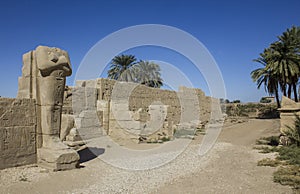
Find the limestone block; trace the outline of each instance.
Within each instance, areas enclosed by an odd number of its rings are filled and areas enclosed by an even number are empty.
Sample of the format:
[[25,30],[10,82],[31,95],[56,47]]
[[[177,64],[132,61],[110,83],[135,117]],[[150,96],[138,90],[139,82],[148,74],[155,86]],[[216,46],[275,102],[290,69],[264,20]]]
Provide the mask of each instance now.
[[294,122],[296,118],[295,115],[300,115],[300,103],[297,103],[292,100],[288,98],[283,96],[282,98],[281,107],[279,110],[280,112],[280,123],[281,127],[280,128],[280,132],[283,134],[285,134],[287,130],[289,130],[288,126],[289,127],[293,128],[294,126]]
[[109,103],[108,105],[108,101],[104,100],[97,100],[97,111],[107,111],[108,107]]
[[100,123],[98,119],[98,117],[94,117],[96,118],[82,118],[80,124],[82,129],[83,128],[89,128],[93,127],[95,128],[100,127]]
[[85,80],[85,87],[90,88],[96,88],[97,84],[97,80]]
[[81,111],[85,110],[86,106],[85,95],[85,88],[83,87],[74,87],[72,90],[72,106],[74,115],[79,115]]
[[4,98],[0,98],[0,125],[1,127],[22,126],[34,126],[36,123],[36,115],[35,104],[35,100],[29,99],[18,99]]
[[36,163],[36,146],[35,129],[35,125],[31,126],[24,126],[2,127],[0,125],[0,169],[4,169],[4,168],[23,165]]
[[75,116],[75,123],[77,128],[97,128],[101,126],[101,121],[100,121],[96,110],[92,111],[93,110],[84,110],[86,111],[82,111],[76,118]]
[[86,103],[86,108],[87,110],[91,110],[96,109],[97,103],[96,105],[97,99],[97,89],[95,88],[86,87],[85,90],[85,99],[84,99]]
[[75,121],[74,120],[74,116],[72,115],[62,114],[62,118],[60,134],[60,140],[65,140],[66,136],[69,134],[71,129],[74,128]]
[[77,152],[69,148],[56,150],[50,148],[46,148],[42,147],[44,148],[40,148],[37,150],[38,160],[39,166],[50,169],[54,171],[65,170],[73,169],[77,167],[78,166],[78,162],[80,158]]
[[31,78],[29,77],[19,77],[18,80],[18,91],[17,98],[30,98],[30,90],[27,88],[30,88],[31,80]]
[[31,66],[32,56],[32,51],[29,52],[24,54],[23,57],[23,64],[27,64],[25,65],[23,65],[22,70],[22,77],[28,77],[32,76]]

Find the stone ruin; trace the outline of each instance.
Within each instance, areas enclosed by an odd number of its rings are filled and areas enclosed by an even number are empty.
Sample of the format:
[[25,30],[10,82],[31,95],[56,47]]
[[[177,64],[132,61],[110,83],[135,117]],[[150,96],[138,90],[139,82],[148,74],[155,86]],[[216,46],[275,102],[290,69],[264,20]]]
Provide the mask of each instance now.
[[[69,93],[72,94],[72,99],[68,99],[73,102],[73,111],[75,118],[75,124],[83,139],[87,139],[101,135],[108,135],[115,140],[121,140],[126,139],[131,140],[137,143],[148,142],[159,142],[177,137],[193,138],[196,130],[204,127],[211,120],[212,111],[219,116],[215,121],[222,121],[222,115],[218,99],[208,97],[199,89],[180,87],[178,92],[148,87],[134,83],[122,82],[118,82],[114,80],[100,78],[95,80],[89,80],[77,81],[76,86],[70,89]],[[103,131],[96,131],[93,129],[102,127]],[[216,110],[212,109],[212,104],[215,104]],[[65,109],[71,109],[66,107]]]
[[279,109],[280,113],[280,131],[282,135],[281,138],[281,139],[284,145],[285,144],[287,143],[284,143],[286,138],[284,136],[289,129],[289,127],[292,128],[294,127],[294,122],[296,118],[296,115],[300,116],[300,103],[298,103],[284,96],[282,96],[281,108]]
[[66,77],[71,75],[72,71],[68,53],[58,48],[51,48],[43,46],[39,46],[34,50],[23,55],[22,77],[19,78],[19,87],[17,99],[0,98],[0,169],[15,166],[36,163],[43,167],[53,170],[64,170],[76,168],[79,162],[79,155],[75,150],[84,144],[84,141],[97,137],[107,135],[116,141],[126,139],[137,143],[148,142],[159,142],[177,137],[190,138],[195,134],[195,130],[202,128],[208,123],[218,122],[222,120],[222,115],[218,99],[208,97],[199,89],[180,87],[178,92],[147,87],[143,85],[122,82],[101,78],[94,80],[87,80],[77,81],[76,85],[72,87],[65,86]]
[[79,156],[75,151],[63,144],[60,137],[64,133],[61,133],[61,127],[63,99],[65,87],[66,77],[71,75],[72,72],[70,60],[67,52],[57,48],[51,48],[43,46],[38,46],[35,51],[31,51],[23,55],[23,60],[22,77],[19,78],[19,89],[17,98],[27,98],[35,100],[36,116],[36,137],[37,159],[37,163],[42,166],[56,170],[62,170],[75,168],[78,164]]

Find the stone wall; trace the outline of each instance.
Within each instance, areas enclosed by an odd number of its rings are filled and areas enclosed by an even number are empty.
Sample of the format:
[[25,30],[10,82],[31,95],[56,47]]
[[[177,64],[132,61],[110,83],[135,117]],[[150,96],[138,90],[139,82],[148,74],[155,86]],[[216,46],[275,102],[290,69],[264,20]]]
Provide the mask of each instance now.
[[[130,111],[137,111],[139,108],[146,109],[154,102],[160,102],[168,106],[169,117],[170,117],[178,123],[180,120],[181,111],[181,107],[184,102],[179,99],[188,99],[193,101],[193,106],[198,106],[199,116],[199,120],[203,121],[207,121],[210,119],[212,98],[204,95],[206,94],[200,89],[194,88],[180,87],[178,92],[169,90],[163,90],[163,89],[147,87],[143,85],[136,85],[133,90],[130,94],[129,99],[129,107],[128,107]],[[97,79],[95,85],[98,90],[98,100],[111,100],[112,91],[113,91],[116,81],[108,79],[101,78]]]
[[0,98],[0,169],[17,166],[36,163],[37,159],[36,146],[36,119],[35,100],[29,99],[20,99],[4,98]]
[[[178,130],[183,123],[187,129],[190,126],[184,124],[193,122],[194,126],[201,122],[201,125],[208,123],[211,118],[211,113],[218,111],[218,116],[220,111],[219,100],[207,96],[199,89],[180,87],[178,92],[174,91],[148,87],[134,83],[120,82],[108,79],[101,78],[94,80],[89,80],[77,81],[76,85],[73,89],[72,96],[74,106],[73,111],[75,115],[75,122],[80,131],[86,131],[97,126],[98,123],[103,129],[106,134],[120,138],[126,138],[137,139],[138,137],[135,132],[140,131],[144,128],[145,130],[153,125],[153,117],[162,123],[161,129],[157,131],[172,136],[174,125]],[[166,118],[158,118],[165,113]],[[216,104],[215,109],[212,108],[212,104]],[[66,104],[64,106],[66,110],[69,105]],[[93,127],[87,124],[93,123]],[[64,94],[70,94],[70,91]],[[124,130],[125,127],[129,130]],[[215,119],[218,120],[217,116]]]

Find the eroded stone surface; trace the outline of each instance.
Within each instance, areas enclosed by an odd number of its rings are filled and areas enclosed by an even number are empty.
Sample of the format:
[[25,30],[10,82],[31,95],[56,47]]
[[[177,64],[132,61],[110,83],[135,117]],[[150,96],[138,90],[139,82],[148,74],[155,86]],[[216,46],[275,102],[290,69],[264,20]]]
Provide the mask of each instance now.
[[[172,138],[175,131],[185,130],[189,127],[189,133],[193,135],[198,126],[209,122],[214,123],[222,119],[222,115],[219,100],[207,96],[199,89],[180,87],[178,92],[148,87],[134,83],[120,82],[108,79],[101,78],[94,80],[86,80],[78,81],[73,89],[72,98],[73,110],[75,117],[75,121],[79,129],[88,128],[100,128],[104,134],[111,136],[116,139],[130,139],[138,142],[141,139],[145,140],[145,138],[158,140],[162,135],[158,134],[165,134],[166,139]],[[86,130],[80,130],[80,135],[82,131],[88,132]],[[195,127],[195,122],[200,124]],[[99,126],[95,125],[99,122]],[[93,116],[97,114],[97,117]]]
[[30,98],[36,100],[37,120],[37,137],[38,159],[38,163],[53,170],[61,170],[70,169],[75,167],[74,163],[79,162],[79,155],[74,151],[61,142],[60,135],[64,139],[68,130],[70,130],[69,123],[64,123],[64,130],[61,131],[61,118],[63,102],[63,98],[65,91],[66,76],[70,76],[72,72],[70,60],[67,52],[57,48],[52,48],[44,46],[38,46],[35,50],[24,54],[23,61],[22,78],[19,79],[19,87],[18,98]]
[[300,116],[300,103],[296,103],[296,102],[284,96],[282,96],[281,108],[279,109],[280,113],[280,125],[281,123],[280,132],[284,135],[285,135],[287,130],[290,130],[289,127],[292,128],[294,127],[294,123],[296,118],[295,115],[296,115]]
[[36,130],[36,121],[35,100],[29,99],[22,99],[0,98],[0,169],[17,166],[29,164],[36,163],[36,138],[35,134]]

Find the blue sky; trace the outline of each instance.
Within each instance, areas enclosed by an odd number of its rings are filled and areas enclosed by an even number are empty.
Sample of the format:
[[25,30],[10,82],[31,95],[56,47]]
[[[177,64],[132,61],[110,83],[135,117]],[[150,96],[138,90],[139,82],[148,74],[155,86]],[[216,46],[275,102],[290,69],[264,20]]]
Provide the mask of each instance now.
[[[28,0],[20,1],[0,1],[0,64],[1,68],[0,75],[0,97],[15,97],[17,93],[18,77],[21,76],[22,56],[25,52],[35,49],[37,45],[45,45],[59,47],[68,51],[71,59],[74,74],[68,78],[68,84],[72,86],[77,68],[86,54],[97,42],[113,32],[130,26],[144,24],[160,24],[172,26],[188,32],[204,44],[216,61],[221,71],[225,84],[228,100],[240,99],[244,102],[253,101],[258,101],[260,97],[266,95],[263,89],[257,90],[249,75],[251,71],[260,66],[251,60],[258,58],[259,53],[272,42],[284,31],[293,25],[300,26],[300,1],[295,0],[281,1],[262,0],[234,1],[192,1],[156,0],[148,1],[144,0],[134,1],[111,0],[107,1],[67,1],[32,1]],[[181,57],[173,57],[172,52],[167,50],[160,52],[159,48],[149,48],[133,49],[125,53],[135,54],[138,59],[153,60],[161,60],[174,65],[185,73],[191,80],[194,86],[202,88],[208,94],[204,79],[191,68],[187,68],[189,61]]]

